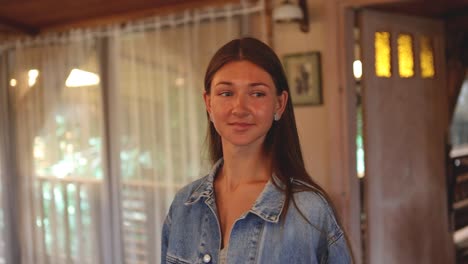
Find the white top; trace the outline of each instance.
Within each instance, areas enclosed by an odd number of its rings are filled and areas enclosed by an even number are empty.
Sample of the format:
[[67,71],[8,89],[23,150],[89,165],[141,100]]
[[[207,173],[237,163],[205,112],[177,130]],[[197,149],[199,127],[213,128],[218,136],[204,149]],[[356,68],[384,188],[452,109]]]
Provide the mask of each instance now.
[[219,254],[219,263],[221,264],[225,264],[227,263],[226,259],[227,261],[227,251],[228,251],[226,247],[222,248]]

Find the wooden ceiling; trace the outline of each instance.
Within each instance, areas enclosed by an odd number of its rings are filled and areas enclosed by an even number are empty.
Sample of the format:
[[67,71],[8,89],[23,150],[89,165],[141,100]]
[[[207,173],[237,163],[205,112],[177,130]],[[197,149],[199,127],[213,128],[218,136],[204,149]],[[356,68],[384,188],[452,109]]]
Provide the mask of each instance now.
[[167,12],[209,4],[220,4],[228,2],[233,2],[233,0],[143,0],[0,0],[0,33],[16,32],[19,33],[36,34],[42,31],[53,30],[87,24],[100,23],[121,21],[136,18]]
[[368,6],[374,9],[390,12],[401,13],[403,14],[420,16],[434,18],[438,18],[449,19],[455,17],[464,16],[468,16],[468,0],[414,0],[410,1],[402,1],[398,3],[389,3],[377,5]]
[[[0,0],[0,33],[19,33],[36,34],[43,31],[64,29],[79,26],[91,26],[105,23],[120,22],[152,15],[171,12],[187,8],[199,7],[204,5],[223,4],[229,2],[236,2],[240,0]],[[395,3],[373,6],[368,6],[377,9],[413,15],[441,18],[448,18],[456,16],[468,16],[468,0],[408,0]],[[342,0],[359,4],[382,1],[362,0]]]

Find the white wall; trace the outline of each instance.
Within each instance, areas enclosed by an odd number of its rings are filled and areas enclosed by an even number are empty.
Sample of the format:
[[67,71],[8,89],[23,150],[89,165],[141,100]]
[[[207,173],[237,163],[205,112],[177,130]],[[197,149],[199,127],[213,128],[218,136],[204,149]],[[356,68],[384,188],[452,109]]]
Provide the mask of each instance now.
[[[295,107],[296,120],[304,158],[307,170],[316,181],[324,188],[328,190],[329,180],[329,165],[330,163],[328,150],[329,142],[326,104],[328,99],[323,97],[324,104],[317,106],[299,106]],[[285,54],[315,51],[320,51],[323,65],[323,51],[325,47],[325,33],[323,13],[324,13],[323,0],[308,0],[310,29],[306,34],[300,30],[298,23],[281,24],[273,23],[273,47],[282,60]],[[278,6],[282,1],[275,0],[274,6]]]

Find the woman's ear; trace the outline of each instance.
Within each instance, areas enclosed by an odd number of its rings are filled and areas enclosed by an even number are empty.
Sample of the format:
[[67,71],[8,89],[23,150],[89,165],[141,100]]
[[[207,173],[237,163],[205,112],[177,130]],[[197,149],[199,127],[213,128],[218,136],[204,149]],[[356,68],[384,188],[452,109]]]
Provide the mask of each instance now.
[[211,115],[211,98],[209,94],[205,91],[203,93],[203,97],[205,104],[206,111]]
[[277,101],[275,111],[275,116],[281,117],[285,109],[287,104],[288,96],[289,96],[287,91],[282,91],[282,93],[281,94],[277,96]]

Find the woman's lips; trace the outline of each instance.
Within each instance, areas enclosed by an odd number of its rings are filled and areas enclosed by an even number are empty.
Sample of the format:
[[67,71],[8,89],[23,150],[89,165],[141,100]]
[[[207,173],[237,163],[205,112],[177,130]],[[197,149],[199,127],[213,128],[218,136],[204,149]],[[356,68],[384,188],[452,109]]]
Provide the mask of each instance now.
[[236,122],[228,124],[233,127],[237,130],[245,130],[251,127],[252,125],[253,127],[253,124],[240,122]]

